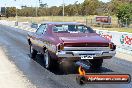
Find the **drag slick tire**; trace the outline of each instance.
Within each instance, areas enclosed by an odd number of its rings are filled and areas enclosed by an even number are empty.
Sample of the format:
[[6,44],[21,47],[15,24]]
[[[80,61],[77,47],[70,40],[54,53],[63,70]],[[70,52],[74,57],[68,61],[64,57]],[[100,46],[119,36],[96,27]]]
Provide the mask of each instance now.
[[47,49],[46,49],[43,56],[44,66],[45,68],[51,70],[55,67],[56,67],[57,61],[53,59],[52,59]]
[[37,51],[33,49],[32,45],[30,45],[30,55],[31,59],[34,59],[35,60],[37,53]]
[[75,64],[75,62],[66,60],[62,60],[59,64],[59,68],[61,72],[61,73],[66,75],[67,74],[74,74],[78,73],[78,65]]
[[100,69],[102,67],[103,59],[96,59],[92,60],[89,60],[91,66],[89,67],[92,69]]
[[85,84],[87,79],[83,76],[78,76],[77,75],[76,80],[79,85],[81,85]]

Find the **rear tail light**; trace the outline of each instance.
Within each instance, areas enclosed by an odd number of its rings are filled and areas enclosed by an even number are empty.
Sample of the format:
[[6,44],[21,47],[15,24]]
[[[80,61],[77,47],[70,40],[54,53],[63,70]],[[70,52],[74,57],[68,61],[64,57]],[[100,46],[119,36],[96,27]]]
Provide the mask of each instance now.
[[63,50],[64,48],[64,44],[62,43],[61,42],[58,46],[58,50]]
[[116,49],[116,45],[115,45],[112,43],[109,44],[110,49],[115,50]]

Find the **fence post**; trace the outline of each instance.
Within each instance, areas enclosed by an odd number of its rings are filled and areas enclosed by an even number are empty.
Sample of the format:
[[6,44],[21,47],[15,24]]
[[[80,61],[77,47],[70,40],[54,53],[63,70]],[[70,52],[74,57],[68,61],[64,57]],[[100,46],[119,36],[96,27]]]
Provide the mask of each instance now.
[[15,26],[18,26],[18,21],[16,21],[15,24]]
[[93,26],[93,20],[91,18],[91,26]]
[[86,24],[88,27],[88,19],[86,17]]

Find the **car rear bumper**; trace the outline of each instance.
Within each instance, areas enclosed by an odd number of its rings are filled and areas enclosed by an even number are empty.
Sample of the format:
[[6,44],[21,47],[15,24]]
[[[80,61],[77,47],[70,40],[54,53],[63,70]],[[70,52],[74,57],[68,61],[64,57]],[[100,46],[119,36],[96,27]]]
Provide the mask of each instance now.
[[93,59],[99,59],[100,58],[105,59],[109,59],[113,57],[116,53],[116,51],[59,51],[61,52],[57,52],[56,55],[59,57],[68,57],[66,58],[75,57],[80,57],[81,59],[81,55],[89,55],[93,57]]

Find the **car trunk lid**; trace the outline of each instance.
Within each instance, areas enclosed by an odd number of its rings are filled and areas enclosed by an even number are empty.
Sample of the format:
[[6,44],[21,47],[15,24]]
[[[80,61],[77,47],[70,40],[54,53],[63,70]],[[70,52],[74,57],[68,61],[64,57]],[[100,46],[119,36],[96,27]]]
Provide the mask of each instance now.
[[84,33],[86,34],[82,33],[56,33],[56,37],[57,35],[61,41],[62,40],[64,42],[64,46],[71,47],[108,47],[109,46],[109,42],[111,42],[107,40],[95,33]]

